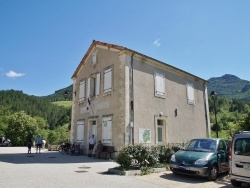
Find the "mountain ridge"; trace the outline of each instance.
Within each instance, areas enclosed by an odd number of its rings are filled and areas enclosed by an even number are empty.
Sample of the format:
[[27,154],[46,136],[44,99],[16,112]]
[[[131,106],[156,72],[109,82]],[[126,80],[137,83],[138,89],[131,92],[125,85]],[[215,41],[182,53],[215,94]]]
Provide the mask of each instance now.
[[230,74],[226,74],[220,77],[213,77],[208,80],[209,83],[208,88],[208,93],[210,94],[211,91],[215,91],[218,95],[220,97],[224,97],[230,99],[239,99],[243,100],[250,101],[249,88],[250,90],[250,81],[244,80],[234,75]]

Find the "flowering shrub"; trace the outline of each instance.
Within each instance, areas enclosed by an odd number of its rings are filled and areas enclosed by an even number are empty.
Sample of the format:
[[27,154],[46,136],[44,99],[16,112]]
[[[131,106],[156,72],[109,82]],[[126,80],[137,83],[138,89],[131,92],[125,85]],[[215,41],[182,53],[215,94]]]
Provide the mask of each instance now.
[[130,145],[124,148],[119,152],[117,156],[116,161],[123,169],[129,169],[137,167],[140,168],[145,167],[149,167],[160,166],[156,164],[163,163],[168,164],[172,154],[176,151],[178,147],[173,147],[168,145],[154,146],[150,147],[139,144],[140,145]]

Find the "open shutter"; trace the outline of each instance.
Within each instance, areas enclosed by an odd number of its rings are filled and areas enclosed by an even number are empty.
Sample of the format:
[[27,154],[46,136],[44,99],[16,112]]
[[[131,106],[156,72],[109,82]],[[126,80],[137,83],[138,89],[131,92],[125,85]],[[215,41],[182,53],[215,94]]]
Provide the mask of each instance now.
[[156,95],[159,95],[164,96],[165,94],[165,76],[163,74],[155,73],[155,91]]
[[90,86],[91,78],[88,78],[87,87],[87,98],[91,97],[90,96]]
[[104,93],[108,92],[112,90],[112,68],[105,70],[104,75]]
[[194,99],[194,87],[192,83],[187,83],[187,93],[188,103],[190,104],[194,104],[195,100]]
[[85,81],[81,81],[83,82],[80,82],[80,87],[79,96],[79,100],[84,100],[85,98]]
[[95,92],[96,90],[96,95],[97,97],[100,93],[100,74],[99,72],[96,76],[96,87]]

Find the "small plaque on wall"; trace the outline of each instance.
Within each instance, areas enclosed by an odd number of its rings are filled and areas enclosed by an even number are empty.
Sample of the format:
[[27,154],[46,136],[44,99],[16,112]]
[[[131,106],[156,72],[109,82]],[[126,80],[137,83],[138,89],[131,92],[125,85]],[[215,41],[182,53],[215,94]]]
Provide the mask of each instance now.
[[151,129],[141,128],[139,128],[139,143],[151,143]]

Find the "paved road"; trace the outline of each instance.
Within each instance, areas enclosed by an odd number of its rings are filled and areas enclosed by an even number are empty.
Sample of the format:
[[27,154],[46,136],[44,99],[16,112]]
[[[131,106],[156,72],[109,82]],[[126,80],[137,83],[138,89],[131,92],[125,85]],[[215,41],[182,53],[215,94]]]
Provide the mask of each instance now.
[[32,147],[32,154],[27,154],[27,147],[0,147],[0,168],[1,172],[0,177],[0,187],[9,188],[15,187],[22,188],[35,188],[39,187],[54,188],[82,187],[86,188],[90,187],[93,188],[97,187],[106,188],[134,188],[132,187],[141,188],[158,188],[167,187],[171,188],[180,187],[219,187],[223,188],[230,187],[229,181],[217,182],[209,182],[204,179],[176,176],[167,171],[163,173],[152,174],[144,176],[129,177],[117,175],[107,174],[107,169],[117,166],[115,162],[99,159],[95,159],[84,156],[73,156],[61,154],[58,152],[44,150],[41,154],[36,154],[34,149]]

